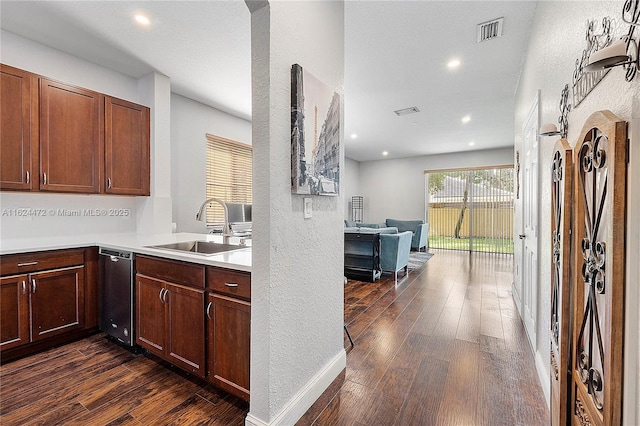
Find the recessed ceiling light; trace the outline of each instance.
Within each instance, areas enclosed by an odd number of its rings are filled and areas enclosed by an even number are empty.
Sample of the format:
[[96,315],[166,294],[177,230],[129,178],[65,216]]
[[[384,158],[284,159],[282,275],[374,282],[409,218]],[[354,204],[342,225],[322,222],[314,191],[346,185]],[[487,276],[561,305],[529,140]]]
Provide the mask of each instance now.
[[467,115],[462,118],[462,123],[468,123],[471,119],[470,115]]
[[470,146],[474,146],[475,145],[475,141],[470,141],[468,145]]
[[351,139],[355,139],[359,136],[355,133],[351,134]]
[[382,154],[383,156],[387,156],[388,155],[388,151],[383,151]]
[[142,25],[147,26],[151,23],[150,22],[149,18],[141,14],[136,14],[134,18],[135,18],[136,22]]
[[447,63],[447,67],[450,69],[454,69],[460,66],[461,62],[459,59],[452,59]]

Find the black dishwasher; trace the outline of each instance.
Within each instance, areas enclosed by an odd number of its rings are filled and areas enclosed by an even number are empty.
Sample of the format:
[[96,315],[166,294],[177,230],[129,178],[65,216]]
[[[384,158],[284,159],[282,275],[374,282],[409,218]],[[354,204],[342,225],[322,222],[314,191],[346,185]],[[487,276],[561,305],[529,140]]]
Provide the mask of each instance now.
[[133,264],[135,255],[131,252],[100,247],[99,251],[100,257],[100,329],[131,350],[135,346],[133,309],[134,303],[134,269]]

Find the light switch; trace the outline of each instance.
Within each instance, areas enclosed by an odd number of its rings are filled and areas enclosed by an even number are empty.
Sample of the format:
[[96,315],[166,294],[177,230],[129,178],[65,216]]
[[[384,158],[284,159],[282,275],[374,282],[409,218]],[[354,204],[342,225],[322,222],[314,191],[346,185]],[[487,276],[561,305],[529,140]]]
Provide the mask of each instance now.
[[312,216],[312,198],[308,197],[304,199],[304,217],[305,219],[313,217]]

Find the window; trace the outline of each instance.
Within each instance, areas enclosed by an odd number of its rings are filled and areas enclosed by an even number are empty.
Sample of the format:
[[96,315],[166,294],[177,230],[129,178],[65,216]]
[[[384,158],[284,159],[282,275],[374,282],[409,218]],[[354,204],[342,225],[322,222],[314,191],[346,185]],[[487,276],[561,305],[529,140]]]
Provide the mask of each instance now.
[[[252,204],[252,147],[246,144],[207,134],[207,147],[206,198],[217,198],[229,203]],[[216,203],[210,203],[206,210],[206,220],[207,226],[221,226],[224,222],[224,212],[222,206]]]

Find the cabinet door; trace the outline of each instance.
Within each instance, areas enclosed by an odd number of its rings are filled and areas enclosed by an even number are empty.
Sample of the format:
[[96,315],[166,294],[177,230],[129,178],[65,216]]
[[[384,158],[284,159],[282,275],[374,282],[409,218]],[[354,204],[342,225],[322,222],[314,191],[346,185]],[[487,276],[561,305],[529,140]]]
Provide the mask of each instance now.
[[27,285],[28,275],[18,275],[16,276],[4,277],[0,279],[0,349],[4,350],[24,344],[29,342],[29,314],[28,312],[29,290]]
[[30,274],[31,340],[36,341],[84,327],[84,266],[77,266]]
[[105,159],[106,193],[129,195],[150,195],[150,112],[149,108],[111,97],[105,97]]
[[204,303],[204,291],[179,285],[167,284],[167,294],[166,299],[168,303],[168,335],[166,355],[168,361],[201,377],[205,377],[205,354]]
[[37,91],[37,87],[32,87],[31,81],[32,75],[28,72],[4,65],[0,65],[0,108],[1,112],[0,117],[0,190],[31,190],[33,178],[37,179],[38,171],[33,169],[31,165],[37,165],[36,161],[32,161],[32,157],[35,153],[31,142],[38,142],[31,137],[31,97],[32,91]]
[[101,94],[43,78],[40,81],[40,134],[41,170],[40,191],[78,192],[83,193],[99,193],[102,162],[102,115]]
[[136,343],[157,355],[163,357],[165,350],[166,320],[165,309],[166,291],[165,282],[138,274],[136,276],[136,307],[135,311],[136,319]]
[[221,388],[249,402],[250,343],[250,303],[220,295],[209,293],[207,306],[208,326],[208,370],[209,380]]

